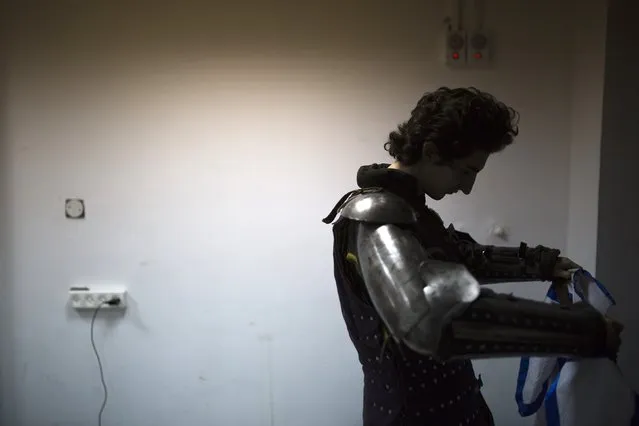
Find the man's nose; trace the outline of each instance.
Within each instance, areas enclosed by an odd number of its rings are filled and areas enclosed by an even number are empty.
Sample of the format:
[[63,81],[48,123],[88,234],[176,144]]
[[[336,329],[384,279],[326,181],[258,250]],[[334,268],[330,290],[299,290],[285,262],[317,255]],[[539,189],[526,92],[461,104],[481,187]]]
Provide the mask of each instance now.
[[472,177],[467,177],[463,183],[463,184],[461,189],[464,194],[469,195],[471,192],[475,182],[476,176],[473,175]]

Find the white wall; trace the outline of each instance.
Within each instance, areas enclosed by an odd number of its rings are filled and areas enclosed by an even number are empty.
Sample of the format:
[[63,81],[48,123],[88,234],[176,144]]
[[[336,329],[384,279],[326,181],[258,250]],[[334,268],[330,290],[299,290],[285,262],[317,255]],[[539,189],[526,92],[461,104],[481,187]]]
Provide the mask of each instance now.
[[[486,231],[494,221],[509,227],[513,245],[521,240],[566,248],[572,176],[570,161],[574,96],[573,23],[564,21],[571,9],[551,1],[503,0],[488,2],[487,24],[496,34],[496,67],[491,71],[450,72],[439,61],[441,23],[449,8],[446,1],[347,2],[300,7],[282,0],[257,7],[237,1],[232,9],[187,2],[174,5],[113,2],[101,7],[61,3],[16,9],[12,16],[7,122],[1,205],[8,210],[0,236],[9,268],[2,269],[2,401],[0,421],[3,426],[85,425],[94,420],[102,398],[98,372],[89,342],[89,321],[64,307],[69,285],[108,279],[127,284],[134,303],[124,316],[98,320],[96,337],[103,357],[110,396],[105,425],[275,425],[279,426],[360,425],[361,374],[343,325],[332,278],[330,228],[319,221],[343,193],[353,187],[356,168],[362,163],[388,160],[381,146],[390,130],[408,114],[422,92],[443,85],[475,85],[500,97],[522,112],[521,135],[513,147],[491,160],[473,195],[434,203],[447,221],[454,221],[483,241],[491,242]],[[486,384],[485,392],[499,425],[527,424],[518,418],[513,397],[517,360],[477,362]],[[87,201],[86,221],[64,220],[63,199],[78,196]],[[543,285],[500,287],[521,295],[541,297]]]
[[595,274],[596,266],[599,183],[602,113],[606,41],[606,30],[607,0],[585,2],[572,10],[576,23],[573,35],[573,64],[571,88],[571,102],[572,108],[571,121],[569,213],[567,244],[567,253],[591,272]]
[[[9,258],[10,250],[10,238],[8,234],[10,230],[7,203],[9,191],[9,180],[7,175],[9,162],[8,145],[6,135],[7,119],[7,75],[5,66],[0,66],[0,73],[0,300],[7,299],[0,303],[0,423],[4,424],[7,397],[7,393],[12,394],[10,386],[13,382],[12,372],[13,366],[13,357],[9,358],[9,353],[11,349],[8,344],[8,337],[13,335],[12,318],[7,308],[11,298],[11,286],[9,286],[10,273],[8,268],[11,263]],[[5,54],[5,38],[0,35],[0,64],[4,64]],[[4,14],[0,13],[0,27],[6,28]]]

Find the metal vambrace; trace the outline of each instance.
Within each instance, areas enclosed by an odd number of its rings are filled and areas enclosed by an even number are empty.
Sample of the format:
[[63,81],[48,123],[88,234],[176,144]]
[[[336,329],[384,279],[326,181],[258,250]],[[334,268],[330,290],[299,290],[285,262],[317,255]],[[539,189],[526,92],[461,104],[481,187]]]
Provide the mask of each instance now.
[[560,251],[542,246],[528,247],[526,243],[521,243],[519,247],[503,247],[482,245],[475,242],[468,234],[456,231],[450,226],[449,231],[457,245],[464,263],[478,280],[483,284],[524,281],[548,281],[553,279],[554,268],[560,255]]
[[356,248],[359,272],[365,284],[368,295],[392,336],[416,352],[442,359],[500,357],[533,354],[596,357],[605,355],[606,325],[603,316],[589,306],[574,305],[566,307],[500,295],[482,287],[464,265],[430,259],[427,253],[409,228],[395,225],[379,225],[360,222],[357,226]]
[[598,357],[615,356],[607,351],[607,326],[604,317],[589,305],[582,303],[565,306],[518,298],[509,295],[497,294],[487,289],[482,289],[481,295],[459,315],[451,319],[443,331],[439,349],[441,358],[485,358],[530,355],[539,356]]

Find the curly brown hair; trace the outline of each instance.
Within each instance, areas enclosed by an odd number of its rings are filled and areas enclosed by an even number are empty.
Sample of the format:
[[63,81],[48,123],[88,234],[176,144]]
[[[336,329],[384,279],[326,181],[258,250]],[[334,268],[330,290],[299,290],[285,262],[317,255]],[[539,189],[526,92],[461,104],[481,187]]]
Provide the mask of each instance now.
[[389,139],[384,145],[385,150],[402,164],[409,165],[417,163],[422,157],[424,145],[429,142],[435,145],[442,160],[447,161],[468,156],[478,150],[494,153],[502,150],[513,142],[518,133],[518,125],[519,115],[514,109],[495,99],[495,97],[473,87],[452,89],[444,87],[428,93],[421,98],[412,112],[409,120],[399,125],[397,130],[390,133]]

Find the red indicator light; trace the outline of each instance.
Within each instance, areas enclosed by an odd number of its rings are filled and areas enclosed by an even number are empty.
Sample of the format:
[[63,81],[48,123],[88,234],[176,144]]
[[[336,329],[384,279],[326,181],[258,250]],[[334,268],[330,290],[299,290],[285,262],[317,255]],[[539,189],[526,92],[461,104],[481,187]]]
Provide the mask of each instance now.
[[460,56],[458,52],[454,52],[452,55],[452,58],[456,60],[459,59],[459,55]]
[[480,59],[482,58],[482,54],[480,52],[476,52],[474,55],[475,59]]

